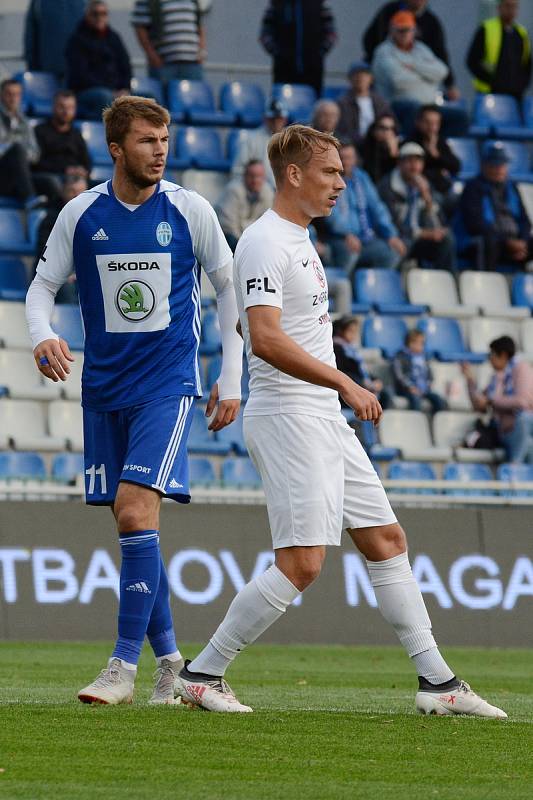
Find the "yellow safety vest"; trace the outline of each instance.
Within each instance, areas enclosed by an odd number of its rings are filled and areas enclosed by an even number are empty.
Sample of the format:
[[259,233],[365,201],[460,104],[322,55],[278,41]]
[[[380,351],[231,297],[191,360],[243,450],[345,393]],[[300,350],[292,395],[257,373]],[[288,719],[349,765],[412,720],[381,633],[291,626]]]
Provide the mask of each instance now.
[[[495,17],[484,21],[483,26],[485,33],[485,48],[484,67],[490,71],[495,71],[499,60],[501,49],[503,33],[503,28],[500,17]],[[531,50],[529,38],[526,28],[516,22],[513,26],[521,36],[523,43],[522,63],[526,64],[529,58]],[[473,84],[477,92],[487,93],[491,92],[491,87],[486,83],[477,79],[473,79]]]

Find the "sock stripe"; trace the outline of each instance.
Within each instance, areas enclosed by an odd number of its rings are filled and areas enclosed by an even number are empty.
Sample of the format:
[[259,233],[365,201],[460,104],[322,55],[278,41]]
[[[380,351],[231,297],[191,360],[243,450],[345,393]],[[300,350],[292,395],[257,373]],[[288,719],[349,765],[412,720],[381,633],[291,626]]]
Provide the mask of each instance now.
[[149,534],[136,536],[125,536],[119,537],[119,542],[121,546],[123,545],[127,546],[147,542],[154,539],[159,540],[159,532],[150,532]]

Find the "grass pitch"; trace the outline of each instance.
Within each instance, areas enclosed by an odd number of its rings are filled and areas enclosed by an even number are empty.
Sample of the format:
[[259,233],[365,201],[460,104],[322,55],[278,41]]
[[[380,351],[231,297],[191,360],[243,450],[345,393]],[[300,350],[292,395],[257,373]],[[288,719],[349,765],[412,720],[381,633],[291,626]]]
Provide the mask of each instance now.
[[[0,795],[3,800],[168,800],[283,800],[404,799],[415,800],[531,800],[533,793],[533,650],[446,649],[447,659],[480,693],[509,712],[509,721],[424,717],[414,714],[415,676],[402,650],[394,648],[253,646],[236,661],[229,676],[239,698],[256,709],[252,715],[217,715],[175,707],[148,707],[153,661],[146,651],[140,664],[134,705],[117,707],[85,706],[76,701],[76,690],[93,679],[108,657],[108,644],[53,644],[5,643],[0,645]],[[184,646],[185,655],[195,654],[197,647]]]

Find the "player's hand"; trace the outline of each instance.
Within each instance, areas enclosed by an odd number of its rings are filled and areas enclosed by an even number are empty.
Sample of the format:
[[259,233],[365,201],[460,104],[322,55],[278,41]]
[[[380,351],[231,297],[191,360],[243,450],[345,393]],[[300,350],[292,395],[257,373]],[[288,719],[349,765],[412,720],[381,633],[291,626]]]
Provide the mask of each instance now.
[[69,362],[74,362],[74,359],[65,340],[45,339],[33,351],[34,356],[37,367],[44,376],[55,382],[59,380],[65,381],[70,373]]
[[373,421],[376,426],[378,424],[383,413],[382,408],[376,396],[371,392],[358,385],[351,380],[340,393],[342,398],[355,412],[357,417],[363,421]]
[[216,408],[216,414],[208,426],[208,430],[218,431],[232,423],[236,418],[238,414],[240,406],[240,400],[234,399],[222,400],[218,401],[218,383],[215,383],[211,391],[207,405],[205,414],[209,419]]

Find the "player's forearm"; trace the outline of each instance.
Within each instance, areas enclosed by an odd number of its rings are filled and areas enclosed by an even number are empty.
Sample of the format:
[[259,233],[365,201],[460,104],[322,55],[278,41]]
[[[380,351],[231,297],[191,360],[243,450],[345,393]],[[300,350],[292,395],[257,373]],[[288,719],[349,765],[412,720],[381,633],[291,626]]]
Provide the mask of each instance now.
[[241,386],[243,342],[236,330],[236,325],[238,318],[238,312],[234,290],[232,286],[217,294],[217,306],[221,332],[223,356],[221,371],[218,381],[220,400],[233,399],[241,399]]
[[51,319],[54,308],[55,296],[60,286],[42,278],[38,273],[29,288],[26,299],[26,315],[28,326],[33,348],[46,339],[58,339],[57,334],[53,330],[51,326]]

